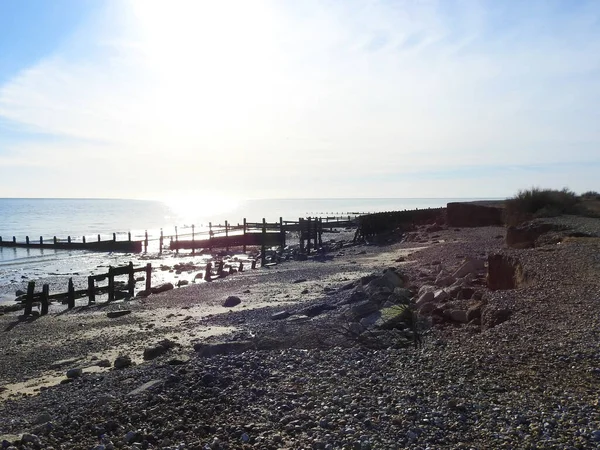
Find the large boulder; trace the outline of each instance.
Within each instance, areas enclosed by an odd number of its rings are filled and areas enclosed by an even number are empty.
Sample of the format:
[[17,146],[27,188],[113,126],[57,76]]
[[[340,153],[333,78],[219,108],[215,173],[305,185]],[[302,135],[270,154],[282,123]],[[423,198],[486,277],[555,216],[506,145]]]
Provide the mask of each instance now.
[[404,282],[405,278],[393,269],[386,269],[382,276],[373,279],[368,283],[367,290],[368,291],[374,292],[381,289],[387,289],[391,292],[396,288],[404,286]]
[[174,289],[174,285],[172,283],[168,282],[151,288],[151,293],[153,294],[157,294],[168,291]]
[[155,345],[146,347],[144,350],[143,357],[144,360],[149,360],[154,359],[159,356],[165,353],[177,345],[176,343],[168,339],[164,339]]
[[455,282],[455,278],[451,275],[446,272],[447,271],[441,270],[437,276],[435,281],[435,285],[439,287],[445,287],[449,286]]
[[492,254],[488,256],[488,272],[487,281],[489,290],[505,290],[517,288],[525,284],[527,280],[527,276],[519,260],[515,257],[502,254]]
[[551,231],[559,230],[560,228],[555,225],[546,223],[531,223],[519,226],[511,226],[507,228],[505,242],[508,247],[521,249],[535,247],[536,241],[542,235]]
[[485,262],[482,260],[473,258],[469,258],[464,261],[461,265],[452,275],[455,279],[462,278],[469,274],[475,275],[480,271],[484,270],[485,266]]
[[353,318],[357,320],[375,312],[378,311],[378,305],[368,300],[354,304],[350,309],[350,314]]
[[421,306],[434,301],[434,292],[430,291],[427,291],[420,295],[416,302],[416,306]]
[[128,367],[132,365],[132,361],[130,357],[127,355],[120,355],[115,359],[114,364],[115,369],[122,369]]
[[228,296],[225,300],[222,306],[225,307],[234,307],[240,304],[241,303],[241,299],[239,297],[235,296]]

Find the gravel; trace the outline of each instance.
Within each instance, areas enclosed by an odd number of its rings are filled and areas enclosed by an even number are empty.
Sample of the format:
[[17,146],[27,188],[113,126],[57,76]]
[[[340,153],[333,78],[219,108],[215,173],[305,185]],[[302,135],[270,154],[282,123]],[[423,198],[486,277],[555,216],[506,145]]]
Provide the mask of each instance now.
[[[253,448],[374,449],[384,448],[435,449],[567,449],[600,448],[600,418],[598,390],[600,379],[600,245],[596,239],[577,239],[527,250],[503,249],[503,228],[491,227],[426,233],[423,229],[409,235],[408,242],[381,247],[363,246],[347,249],[331,262],[292,263],[207,285],[188,287],[162,294],[150,302],[131,306],[132,314],[115,320],[134,321],[140,310],[189,305],[191,296],[219,305],[229,295],[240,295],[242,302],[233,311],[199,319],[193,326],[237,325],[239,338],[260,333],[290,331],[271,316],[284,309],[292,312],[297,307],[279,304],[286,295],[302,297],[301,290],[320,291],[302,301],[298,308],[322,303],[333,304],[351,293],[336,289],[379,266],[379,272],[391,264],[403,269],[416,289],[441,268],[456,269],[465,257],[482,257],[500,251],[518,258],[529,275],[527,284],[519,289],[492,292],[479,285],[488,304],[513,311],[509,320],[484,332],[471,325],[453,324],[426,329],[421,347],[369,349],[350,343],[320,347],[299,340],[292,348],[247,351],[239,354],[184,358],[172,365],[173,355],[107,373],[85,373],[69,382],[43,390],[38,395],[6,400],[0,407],[0,435],[27,433],[17,448],[92,449],[128,448],[197,449]],[[328,311],[294,327],[326,331]],[[253,310],[241,308],[269,292],[273,304]],[[404,250],[420,241],[426,247],[406,257],[406,262],[393,263]],[[568,218],[572,227],[598,227],[598,222]],[[0,373],[5,381],[17,365]],[[40,415],[51,420],[39,424]]]

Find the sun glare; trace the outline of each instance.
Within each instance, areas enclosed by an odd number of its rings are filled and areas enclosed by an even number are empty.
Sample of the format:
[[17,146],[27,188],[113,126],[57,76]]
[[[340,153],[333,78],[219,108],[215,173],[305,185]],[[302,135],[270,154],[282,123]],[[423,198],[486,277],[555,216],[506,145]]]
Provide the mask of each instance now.
[[217,194],[212,194],[208,193],[193,195],[186,194],[180,195],[173,195],[163,200],[163,203],[168,207],[171,212],[171,218],[179,223],[188,225],[205,223],[213,219],[217,219],[221,216],[235,209],[238,204],[238,202],[231,198]]

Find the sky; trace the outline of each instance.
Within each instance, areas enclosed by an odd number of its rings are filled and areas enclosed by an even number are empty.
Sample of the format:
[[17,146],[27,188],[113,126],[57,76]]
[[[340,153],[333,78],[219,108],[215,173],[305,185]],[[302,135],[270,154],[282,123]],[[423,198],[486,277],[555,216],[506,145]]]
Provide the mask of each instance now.
[[272,0],[162,0],[0,0],[0,197],[202,198],[507,197],[526,187],[567,188],[580,192],[600,188],[600,2],[572,0],[521,1],[385,0]]

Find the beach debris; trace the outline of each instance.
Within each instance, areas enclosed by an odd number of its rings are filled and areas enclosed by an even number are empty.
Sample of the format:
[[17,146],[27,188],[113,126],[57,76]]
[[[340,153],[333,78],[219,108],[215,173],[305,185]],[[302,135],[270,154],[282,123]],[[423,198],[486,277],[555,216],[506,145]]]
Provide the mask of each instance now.
[[156,379],[155,379],[145,383],[128,393],[129,396],[133,396],[151,389],[156,386],[162,384],[162,380]]
[[172,283],[168,282],[151,288],[151,292],[152,294],[156,294],[168,291],[174,289],[174,285]]
[[287,311],[282,311],[272,314],[271,319],[274,320],[280,320],[288,318],[290,315],[291,314]]
[[118,310],[116,311],[111,311],[107,312],[107,317],[110,318],[115,318],[130,314],[133,311],[129,310]]
[[307,281],[307,279],[303,278],[302,279],[298,279],[294,281],[293,280],[293,284],[295,284],[302,283]]
[[235,296],[231,296],[227,297],[223,304],[223,307],[233,307],[238,305],[241,303],[241,299],[239,297]]
[[115,359],[114,364],[115,369],[121,369],[126,368],[132,365],[132,361],[130,357],[127,355],[120,355]]
[[110,361],[107,359],[103,359],[99,361],[95,364],[99,367],[110,367],[111,365]]

